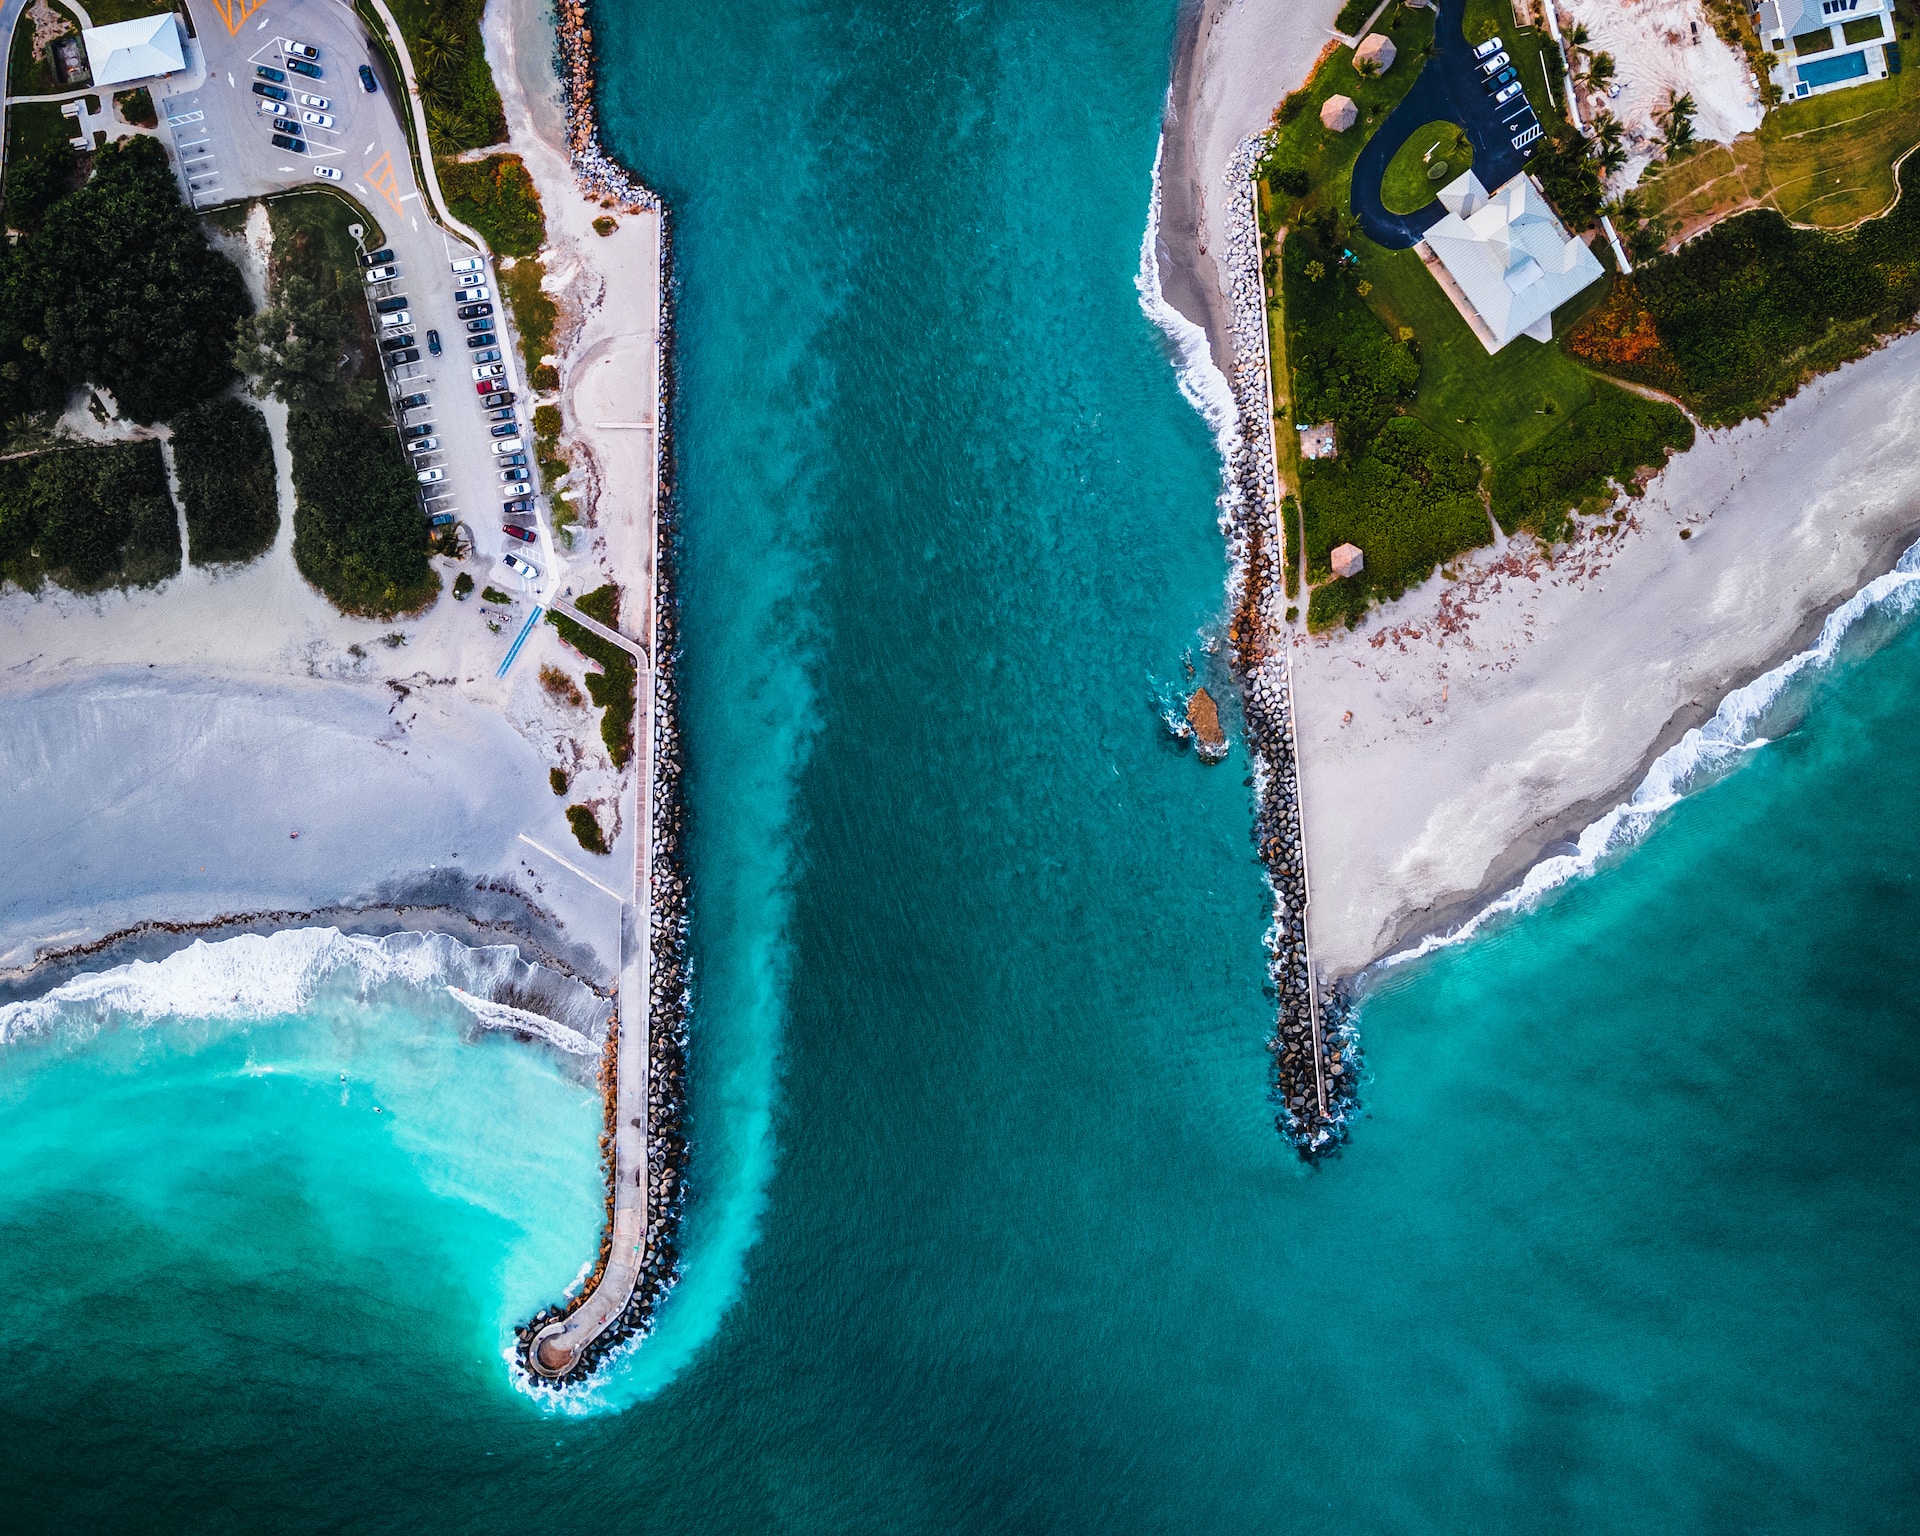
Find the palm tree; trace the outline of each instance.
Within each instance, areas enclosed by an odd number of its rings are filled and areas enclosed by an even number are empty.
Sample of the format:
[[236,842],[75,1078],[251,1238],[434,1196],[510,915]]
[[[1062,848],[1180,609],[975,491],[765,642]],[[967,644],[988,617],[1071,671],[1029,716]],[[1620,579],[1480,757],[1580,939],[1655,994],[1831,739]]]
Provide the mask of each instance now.
[[1673,93],[1665,108],[1655,111],[1654,120],[1662,127],[1664,144],[1670,158],[1685,152],[1694,145],[1693,118],[1697,109],[1691,94]]
[[1589,88],[1595,91],[1603,91],[1615,76],[1616,66],[1613,56],[1605,52],[1595,52],[1589,59],[1585,77]]
[[1623,126],[1611,112],[1601,108],[1595,115],[1593,121],[1594,134],[1591,152],[1604,173],[1610,175],[1624,166],[1628,157],[1623,144]]

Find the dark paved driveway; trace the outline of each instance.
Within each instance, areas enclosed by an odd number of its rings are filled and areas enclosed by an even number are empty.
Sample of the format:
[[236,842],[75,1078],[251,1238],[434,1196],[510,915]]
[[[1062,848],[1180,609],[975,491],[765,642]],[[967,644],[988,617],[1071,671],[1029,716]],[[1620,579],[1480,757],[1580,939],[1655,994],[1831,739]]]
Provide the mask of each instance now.
[[[1411,215],[1391,214],[1380,201],[1381,180],[1394,154],[1418,128],[1433,120],[1452,121],[1463,128],[1474,153],[1474,171],[1488,189],[1500,186],[1521,170],[1528,156],[1512,147],[1510,129],[1498,119],[1492,101],[1481,83],[1475,58],[1463,32],[1464,0],[1439,0],[1433,54],[1427,57],[1412,88],[1364,146],[1356,162],[1351,181],[1351,209],[1366,236],[1389,250],[1411,248],[1446,213],[1437,200]],[[1523,79],[1534,60],[1516,58]]]

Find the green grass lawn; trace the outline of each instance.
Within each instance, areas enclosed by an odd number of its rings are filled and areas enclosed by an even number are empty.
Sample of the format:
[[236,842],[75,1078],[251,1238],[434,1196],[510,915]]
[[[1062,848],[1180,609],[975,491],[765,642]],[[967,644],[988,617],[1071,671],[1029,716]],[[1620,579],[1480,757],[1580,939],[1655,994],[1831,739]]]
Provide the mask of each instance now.
[[88,13],[95,27],[106,26],[123,21],[154,15],[164,7],[152,0],[86,0]]
[[1451,122],[1435,121],[1421,127],[1397,150],[1383,177],[1381,194],[1384,205],[1391,212],[1405,214],[1416,212],[1434,200],[1440,188],[1472,167],[1472,149],[1463,131]]
[[26,103],[9,108],[7,114],[7,159],[10,165],[38,157],[73,136],[72,120],[62,115],[58,103]]

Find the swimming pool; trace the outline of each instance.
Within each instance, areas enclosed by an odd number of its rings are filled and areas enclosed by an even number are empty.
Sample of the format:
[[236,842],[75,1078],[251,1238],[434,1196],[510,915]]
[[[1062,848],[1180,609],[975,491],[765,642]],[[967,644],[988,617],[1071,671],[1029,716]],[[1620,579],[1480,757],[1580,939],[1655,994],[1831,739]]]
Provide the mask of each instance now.
[[1821,87],[1864,76],[1869,70],[1864,51],[1855,52],[1795,65],[1799,81],[1813,87]]

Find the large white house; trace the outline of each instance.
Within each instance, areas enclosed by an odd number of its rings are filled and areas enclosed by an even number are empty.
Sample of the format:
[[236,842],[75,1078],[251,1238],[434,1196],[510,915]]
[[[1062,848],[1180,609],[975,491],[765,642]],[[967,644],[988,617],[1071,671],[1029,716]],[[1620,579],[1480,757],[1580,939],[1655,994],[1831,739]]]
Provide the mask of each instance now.
[[132,19],[101,27],[83,29],[82,36],[94,87],[106,87],[162,77],[185,68],[184,50],[178,23],[173,12],[164,12],[156,15]]
[[1770,76],[1788,98],[1805,97],[1885,78],[1899,62],[1891,0],[1762,0],[1756,17],[1759,33],[1776,58]]
[[1603,275],[1603,268],[1585,243],[1569,235],[1528,175],[1521,173],[1490,194],[1470,170],[1446,185],[1438,195],[1447,215],[1428,230],[1419,248],[1423,259],[1487,350],[1494,354],[1520,334],[1550,343],[1553,311]]

